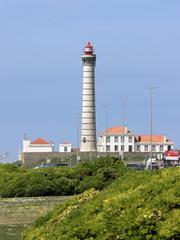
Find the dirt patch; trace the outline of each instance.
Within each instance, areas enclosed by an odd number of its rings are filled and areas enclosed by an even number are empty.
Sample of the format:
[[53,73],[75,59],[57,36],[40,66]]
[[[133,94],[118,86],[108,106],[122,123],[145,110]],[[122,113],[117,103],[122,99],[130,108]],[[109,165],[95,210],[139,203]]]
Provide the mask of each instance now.
[[25,229],[31,226],[38,217],[43,215],[50,211],[57,205],[64,201],[69,197],[61,197],[57,196],[53,197],[49,197],[43,197],[21,198],[0,198],[0,239],[7,240],[17,240],[21,239],[21,232]]

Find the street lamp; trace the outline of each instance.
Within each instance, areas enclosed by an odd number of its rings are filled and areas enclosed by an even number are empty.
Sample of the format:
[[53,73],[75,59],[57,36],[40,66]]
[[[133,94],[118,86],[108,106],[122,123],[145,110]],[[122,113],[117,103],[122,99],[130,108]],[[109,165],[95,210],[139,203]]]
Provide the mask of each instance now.
[[122,144],[121,147],[122,145],[121,153],[121,158],[123,163],[124,157],[124,147],[125,135],[124,137],[125,133],[125,104],[127,97],[121,97],[120,100],[121,98],[122,108],[122,125],[123,129],[122,140]]
[[77,116],[76,121],[76,141],[77,151],[79,147],[79,120]]
[[106,127],[105,125],[106,130],[105,135],[105,158],[107,155],[107,142],[108,128],[108,114],[109,106],[110,108],[111,104],[103,104],[103,106],[105,109],[105,123]]
[[150,166],[152,171],[152,159],[153,151],[152,147],[153,149],[152,145],[153,139],[152,141],[153,133],[153,90],[154,90],[158,87],[150,87],[146,88],[150,91],[150,137],[151,135],[150,139],[151,145],[150,157],[151,161]]
[[79,119],[80,118],[76,117],[76,149],[77,147],[76,152],[76,162],[80,161],[79,150],[78,151],[79,147],[79,140],[80,142],[79,135]]

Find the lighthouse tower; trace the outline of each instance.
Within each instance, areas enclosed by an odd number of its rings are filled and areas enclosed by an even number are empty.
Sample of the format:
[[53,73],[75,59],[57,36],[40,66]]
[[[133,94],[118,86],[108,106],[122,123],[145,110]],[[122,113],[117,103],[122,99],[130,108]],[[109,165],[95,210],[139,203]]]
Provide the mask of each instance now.
[[95,99],[95,71],[96,55],[94,54],[93,47],[90,42],[88,42],[81,57],[82,58],[83,68],[83,81],[82,102],[82,121],[81,140],[81,144],[80,151],[83,152],[88,152],[97,151],[96,134],[96,120]]

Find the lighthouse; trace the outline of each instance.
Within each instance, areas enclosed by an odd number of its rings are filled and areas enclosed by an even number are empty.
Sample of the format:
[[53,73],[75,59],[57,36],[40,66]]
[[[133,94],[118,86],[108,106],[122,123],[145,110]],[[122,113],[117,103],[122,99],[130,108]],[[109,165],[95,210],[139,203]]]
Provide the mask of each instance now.
[[81,144],[80,151],[83,152],[93,152],[97,151],[96,134],[96,118],[95,97],[95,70],[96,56],[94,53],[93,47],[90,42],[88,42],[84,49],[84,52],[81,57],[82,58],[83,70],[82,101],[82,119],[81,140]]

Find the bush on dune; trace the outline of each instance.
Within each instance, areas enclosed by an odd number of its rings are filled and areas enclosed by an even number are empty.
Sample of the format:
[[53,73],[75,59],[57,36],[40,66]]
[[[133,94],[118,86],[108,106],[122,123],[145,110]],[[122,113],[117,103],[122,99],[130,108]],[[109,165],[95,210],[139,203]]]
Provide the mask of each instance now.
[[53,240],[57,239],[61,240],[94,239],[110,240],[121,239],[125,240],[132,239],[156,239],[161,240],[180,239],[180,178],[180,168],[172,168],[154,172],[137,171],[139,172],[128,171],[117,180],[100,192],[96,190],[91,189],[69,200],[55,209],[51,214],[41,219],[41,221],[31,230],[27,231],[24,235],[24,240],[45,240],[49,239]]
[[10,164],[4,165],[0,165],[0,197],[23,197],[59,195],[71,195],[81,193],[86,190],[92,187],[100,190],[104,187],[111,183],[114,179],[121,175],[125,169],[122,165],[121,161],[117,159],[111,158],[102,158],[96,160],[79,164],[72,168],[64,167],[60,167],[37,169],[27,169],[23,168]]

